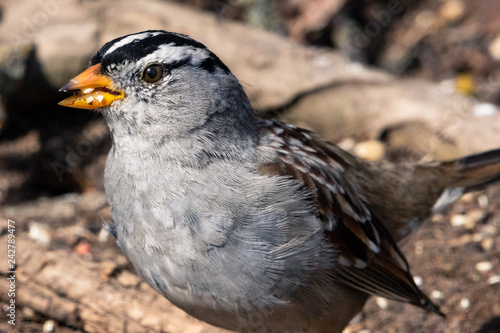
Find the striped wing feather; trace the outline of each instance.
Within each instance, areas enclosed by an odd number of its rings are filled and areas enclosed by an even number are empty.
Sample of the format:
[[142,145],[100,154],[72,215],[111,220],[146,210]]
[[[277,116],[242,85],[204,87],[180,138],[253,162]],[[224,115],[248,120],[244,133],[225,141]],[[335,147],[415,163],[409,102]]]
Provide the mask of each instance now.
[[359,198],[355,195],[354,186],[343,177],[345,168],[354,167],[355,158],[337,147],[323,140],[313,133],[296,127],[275,122],[267,121],[263,127],[273,139],[273,145],[277,150],[277,157],[275,161],[261,166],[260,171],[266,174],[290,177],[301,183],[308,191],[318,211],[318,217],[324,222],[324,233],[326,238],[338,252],[338,264],[335,270],[335,278],[339,282],[372,295],[382,296],[393,300],[410,303],[441,315],[441,311],[418,289],[410,273],[408,263],[389,233]]

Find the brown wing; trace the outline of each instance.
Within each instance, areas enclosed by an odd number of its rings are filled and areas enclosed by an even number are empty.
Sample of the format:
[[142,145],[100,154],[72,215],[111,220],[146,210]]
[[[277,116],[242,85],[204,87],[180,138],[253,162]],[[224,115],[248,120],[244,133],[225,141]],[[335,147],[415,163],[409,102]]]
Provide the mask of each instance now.
[[408,263],[389,233],[356,195],[353,186],[343,177],[345,168],[355,167],[355,158],[333,145],[323,140],[313,133],[293,126],[265,120],[262,129],[270,140],[269,145],[277,150],[277,158],[273,162],[261,166],[260,171],[266,174],[288,176],[302,183],[308,190],[318,210],[318,216],[324,223],[325,236],[335,247],[339,254],[335,277],[339,282],[372,295],[376,295],[399,301],[410,303],[441,315],[439,308],[435,305],[418,289],[409,271]]

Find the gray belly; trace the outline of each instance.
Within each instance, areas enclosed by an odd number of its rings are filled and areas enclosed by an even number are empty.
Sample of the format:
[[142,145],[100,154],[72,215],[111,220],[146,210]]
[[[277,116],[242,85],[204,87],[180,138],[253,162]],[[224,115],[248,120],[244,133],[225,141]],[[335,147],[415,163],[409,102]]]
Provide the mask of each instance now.
[[[311,331],[322,332],[318,327],[329,327],[325,332],[336,332],[329,319],[332,312],[343,306],[335,303],[339,292],[331,278],[336,263],[335,252],[324,239],[321,223],[314,215],[308,202],[298,194],[299,188],[294,182],[273,177],[263,177],[229,166],[227,172],[241,172],[237,176],[215,181],[210,171],[199,175],[184,174],[174,168],[153,182],[147,170],[124,170],[116,167],[107,169],[106,193],[112,209],[118,243],[135,267],[139,275],[157,291],[186,312],[211,324],[233,330],[289,332]],[[216,174],[226,174],[218,170]]]

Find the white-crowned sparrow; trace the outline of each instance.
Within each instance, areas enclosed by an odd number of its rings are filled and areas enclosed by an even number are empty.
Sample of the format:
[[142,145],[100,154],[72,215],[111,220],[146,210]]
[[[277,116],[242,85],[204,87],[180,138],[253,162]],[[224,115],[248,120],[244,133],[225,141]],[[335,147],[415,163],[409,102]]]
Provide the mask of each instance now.
[[211,324],[232,330],[274,332],[340,332],[362,308],[370,294],[413,304],[439,314],[440,310],[415,285],[405,258],[395,244],[413,231],[436,210],[450,203],[468,190],[491,182],[500,176],[500,150],[443,163],[423,164],[365,163],[311,132],[289,125],[259,118],[253,111],[241,86],[225,65],[202,44],[184,35],[161,31],[146,31],[118,38],[104,45],[91,60],[90,67],[62,88],[77,93],[60,103],[67,106],[92,109],[99,108],[108,124],[114,142],[106,163],[105,180],[106,195],[111,206],[114,224],[110,229],[140,275],[158,292],[190,314]]

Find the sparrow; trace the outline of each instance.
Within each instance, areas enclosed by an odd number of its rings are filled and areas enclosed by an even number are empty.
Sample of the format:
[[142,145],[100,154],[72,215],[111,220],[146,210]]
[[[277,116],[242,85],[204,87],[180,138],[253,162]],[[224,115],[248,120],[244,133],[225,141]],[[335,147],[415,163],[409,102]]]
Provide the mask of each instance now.
[[123,36],[108,42],[93,56],[87,69],[60,89],[75,94],[59,103],[64,106],[96,110],[103,115],[109,128],[113,144],[108,156],[104,175],[106,196],[111,208],[114,223],[109,229],[142,278],[161,295],[191,315],[210,324],[234,331],[251,332],[341,332],[372,295],[412,304],[440,315],[441,311],[415,284],[407,261],[398,246],[435,212],[449,205],[467,191],[483,187],[500,178],[500,149],[445,162],[415,163],[365,162],[310,131],[273,120],[261,118],[254,112],[242,87],[225,64],[201,43],[181,34],[156,29]]

